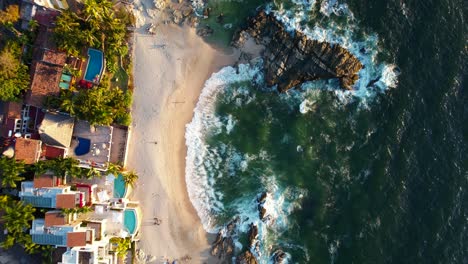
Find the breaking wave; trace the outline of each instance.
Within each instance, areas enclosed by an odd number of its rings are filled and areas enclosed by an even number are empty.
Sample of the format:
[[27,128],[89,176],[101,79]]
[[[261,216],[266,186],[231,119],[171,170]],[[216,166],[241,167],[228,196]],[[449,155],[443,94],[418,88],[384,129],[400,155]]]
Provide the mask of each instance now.
[[[206,231],[216,233],[235,217],[238,221],[238,232],[246,234],[251,223],[257,225],[259,233],[258,242],[251,250],[260,263],[269,263],[273,249],[280,245],[283,250],[301,251],[304,259],[308,260],[307,249],[290,241],[278,241],[279,236],[294,225],[289,216],[300,207],[301,201],[307,194],[306,190],[296,187],[286,186],[278,181],[279,175],[267,164],[275,159],[268,152],[260,150],[256,155],[243,153],[227,140],[220,141],[216,138],[228,135],[242,124],[232,115],[221,113],[218,107],[220,102],[240,108],[258,103],[253,87],[262,87],[265,92],[261,61],[257,60],[248,65],[242,64],[237,67],[226,67],[211,76],[206,82],[194,111],[194,117],[186,127],[186,138],[187,152],[185,173],[188,193]],[[292,90],[285,94],[275,95],[294,111],[304,114],[315,111],[316,104],[324,90],[333,92],[340,104],[357,101],[365,107],[375,95],[397,86],[399,70],[396,65],[377,61],[379,50],[377,35],[367,35],[361,40],[357,40],[358,29],[353,16],[345,4],[339,4],[335,1],[323,1],[319,11],[326,16],[345,16],[347,24],[344,26],[332,21],[325,27],[318,25],[311,27],[307,25],[308,16],[316,1],[305,1],[294,0],[295,7],[287,10],[280,6],[269,5],[268,9],[291,30],[300,30],[312,39],[338,44],[347,49],[361,61],[364,66],[359,73],[359,80],[352,91],[344,91],[339,89],[337,80],[306,82],[301,87],[301,91]],[[266,218],[260,219],[257,199],[262,192],[269,193],[263,205],[266,210]],[[238,190],[235,197],[225,191],[228,183],[236,186],[229,186]],[[243,247],[239,239],[235,241],[238,251]],[[282,143],[288,143],[290,135],[285,134]],[[297,152],[307,151],[301,145],[297,145]],[[267,169],[257,171],[258,164]],[[200,0],[193,5],[200,9]]]

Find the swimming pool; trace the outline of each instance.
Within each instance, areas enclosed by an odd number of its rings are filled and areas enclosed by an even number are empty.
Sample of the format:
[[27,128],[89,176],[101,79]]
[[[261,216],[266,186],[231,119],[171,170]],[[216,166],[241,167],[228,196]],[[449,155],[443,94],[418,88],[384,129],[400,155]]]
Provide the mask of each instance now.
[[87,81],[95,83],[98,83],[101,77],[104,67],[104,56],[102,52],[98,50],[90,48],[88,50],[88,61],[84,78]]
[[120,173],[114,180],[114,198],[124,198],[126,193],[126,184],[122,175]]
[[132,235],[135,234],[137,227],[137,215],[136,210],[132,209],[126,209],[124,212],[124,225],[129,233]]
[[79,142],[78,146],[76,147],[74,151],[76,156],[84,155],[88,153],[90,150],[90,140],[85,138],[82,138],[78,137],[77,139]]

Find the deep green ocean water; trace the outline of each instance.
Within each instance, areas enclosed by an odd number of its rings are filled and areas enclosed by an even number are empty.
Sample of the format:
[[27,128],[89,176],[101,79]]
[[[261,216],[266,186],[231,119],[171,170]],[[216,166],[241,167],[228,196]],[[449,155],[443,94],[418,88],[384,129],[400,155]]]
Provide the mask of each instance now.
[[[304,12],[302,27],[334,28],[334,33],[348,36],[346,40],[366,45],[366,40],[375,37],[376,41],[370,44],[367,53],[376,52],[367,66],[371,76],[379,76],[384,65],[395,67],[400,74],[394,84],[381,83],[379,87],[370,87],[368,93],[350,95],[334,91],[338,86],[332,82],[319,82],[281,96],[262,84],[261,67],[245,66],[244,70],[228,69],[208,80],[193,121],[187,128],[187,179],[190,196],[208,230],[217,230],[235,217],[242,217],[238,235],[239,250],[246,249],[246,224],[253,222],[260,226],[260,248],[258,257],[261,263],[269,263],[272,252],[279,248],[288,253],[290,263],[468,263],[468,155],[467,26],[467,4],[461,0],[432,0],[418,1],[398,0],[338,1],[347,4],[348,15],[318,12],[322,2],[306,1],[273,4],[271,9],[299,12],[295,6],[316,3],[313,9]],[[209,1],[214,13],[225,13],[225,23],[242,23],[244,17],[262,3],[229,2]],[[271,195],[267,205],[272,220],[265,223],[258,219],[256,199],[263,190]],[[212,38],[227,42],[233,32],[220,26]],[[238,73],[244,77],[229,79]],[[374,73],[370,64],[377,65]],[[301,111],[307,105],[307,111]]]

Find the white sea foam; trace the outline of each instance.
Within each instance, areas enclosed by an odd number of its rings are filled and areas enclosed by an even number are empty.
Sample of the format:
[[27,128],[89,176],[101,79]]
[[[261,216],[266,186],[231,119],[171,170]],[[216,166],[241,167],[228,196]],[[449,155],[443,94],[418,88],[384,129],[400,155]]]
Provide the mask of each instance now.
[[348,8],[346,4],[339,4],[336,0],[322,1],[320,8],[320,12],[327,16],[332,14],[345,17],[347,21],[345,28],[332,20],[324,27],[318,24],[311,28],[305,24],[309,19],[309,12],[315,2],[301,1],[292,1],[298,5],[291,9],[284,9],[281,4],[277,9],[271,5],[267,8],[267,12],[273,12],[276,18],[283,23],[290,32],[299,31],[303,33],[311,39],[334,44],[338,44],[347,50],[359,59],[364,66],[359,73],[359,79],[354,86],[352,91],[342,91],[335,85],[328,84],[319,88],[327,90],[332,89],[342,102],[349,102],[356,98],[360,98],[360,102],[364,105],[378,92],[382,92],[392,87],[396,87],[398,80],[398,69],[396,65],[385,63],[377,63],[377,56],[380,51],[377,34],[367,34],[363,40],[358,40],[357,36],[358,26],[352,13]]
[[[299,202],[305,195],[305,191],[292,187],[283,187],[278,184],[276,175],[269,171],[265,171],[255,177],[260,179],[259,190],[254,193],[240,193],[237,199],[226,205],[222,202],[223,194],[216,190],[216,183],[223,177],[237,177],[239,173],[247,171],[251,161],[267,162],[271,159],[266,151],[260,151],[258,155],[247,155],[236,150],[232,147],[221,143],[209,148],[205,141],[205,136],[221,133],[230,133],[235,127],[235,119],[231,116],[224,118],[217,116],[215,112],[216,101],[221,100],[242,105],[250,103],[256,97],[241,83],[252,80],[259,80],[258,75],[260,70],[257,66],[240,65],[238,71],[231,67],[227,67],[216,73],[207,81],[194,111],[193,121],[186,126],[186,144],[188,148],[186,160],[186,181],[190,200],[196,209],[205,229],[209,232],[217,232],[225,223],[216,223],[216,216],[225,211],[227,205],[231,211],[237,212],[239,218],[238,231],[247,234],[250,223],[257,224],[259,232],[259,246],[251,250],[255,253],[260,263],[267,263],[270,257],[270,248],[276,242],[275,238],[287,229],[289,225],[289,215],[300,206]],[[262,221],[259,217],[257,205],[257,194],[265,191],[269,193],[263,206],[266,210],[266,220]],[[240,245],[240,241],[236,241],[236,246]]]
[[[237,150],[232,146],[220,143],[213,147],[206,144],[205,137],[222,133],[229,134],[236,129],[237,121],[232,115],[222,116],[215,114],[216,103],[221,101],[226,104],[240,108],[256,102],[255,92],[251,89],[252,83],[261,84],[263,80],[259,60],[252,66],[240,64],[238,68],[226,67],[214,74],[206,82],[195,109],[193,119],[186,127],[186,143],[187,147],[186,168],[186,182],[190,200],[196,209],[206,231],[214,233],[227,223],[217,223],[215,217],[228,209],[236,212],[239,219],[238,232],[247,233],[251,222],[258,226],[259,247],[251,248],[260,263],[268,263],[272,261],[269,256],[272,246],[277,244],[276,239],[291,226],[289,215],[300,206],[301,199],[306,195],[305,191],[292,187],[281,186],[277,181],[278,177],[273,171],[265,171],[260,175],[256,175],[260,180],[262,189],[255,193],[240,193],[236,200],[223,205],[223,193],[216,189],[217,182],[224,177],[238,177],[239,173],[248,172],[250,163],[263,161],[268,162],[271,157],[265,150],[256,155],[248,155]],[[308,82],[302,85],[303,91],[292,91],[279,96],[294,111],[299,111],[304,114],[312,111],[320,93],[324,90],[333,91],[341,103],[349,102],[357,98],[364,104],[376,94],[396,85],[398,81],[398,70],[395,65],[375,62],[379,49],[377,35],[368,35],[363,41],[356,41],[357,26],[353,21],[353,16],[346,6],[333,1],[323,1],[320,7],[321,12],[328,16],[333,15],[348,16],[349,24],[344,31],[336,24],[332,22],[325,28],[318,26],[311,28],[303,26],[315,2],[314,0],[292,0],[298,7],[293,10],[285,10],[280,7],[270,11],[291,30],[300,30],[313,39],[339,44],[358,57],[365,67],[359,73],[359,80],[355,85],[353,91],[341,91],[336,80]],[[269,192],[263,207],[266,209],[267,221],[260,221],[256,194],[264,191]],[[281,143],[290,142],[290,136],[285,134]],[[242,248],[242,244],[235,240],[236,249]],[[331,244],[331,250],[340,245]],[[289,248],[296,248],[300,245],[289,245]],[[304,254],[308,257],[307,249],[303,248]],[[366,87],[372,82],[373,89]],[[303,151],[302,147],[298,146],[297,151]],[[193,1],[194,5],[202,3]],[[330,138],[323,138],[328,142]]]
[[[233,128],[233,122],[228,122],[227,127],[214,113],[218,92],[229,84],[252,80],[256,74],[258,74],[259,69],[250,67],[247,65],[239,65],[238,70],[232,67],[226,67],[215,73],[207,81],[194,111],[194,116],[191,122],[186,127],[186,143],[187,147],[186,168],[186,183],[190,199],[203,223],[204,228],[210,232],[216,232],[217,227],[211,213],[223,210],[223,205],[219,201],[219,197],[214,190],[214,177],[219,177],[219,173],[221,160],[220,155],[229,150],[227,146],[220,148],[221,153],[208,149],[204,140],[208,133],[220,133],[225,129],[228,131]],[[211,168],[210,172],[204,168]]]

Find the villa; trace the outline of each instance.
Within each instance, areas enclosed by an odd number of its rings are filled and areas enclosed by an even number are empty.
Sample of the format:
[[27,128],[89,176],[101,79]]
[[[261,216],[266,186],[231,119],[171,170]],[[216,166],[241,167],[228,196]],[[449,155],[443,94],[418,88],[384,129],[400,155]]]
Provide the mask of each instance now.
[[72,208],[81,207],[85,205],[85,193],[78,191],[72,191],[70,186],[59,185],[52,187],[35,187],[34,181],[25,181],[21,183],[21,190],[19,194],[20,199],[26,203],[31,205],[35,207],[46,208],[70,209]]
[[[50,173],[34,177],[34,181],[22,181],[20,196],[21,200],[36,207],[53,209],[46,212],[43,218],[33,220],[30,232],[33,243],[44,245],[51,245],[56,247],[57,263],[71,264],[86,263],[112,264],[117,263],[117,256],[115,247],[110,240],[115,237],[134,239],[138,231],[140,221],[138,203],[119,196],[120,190],[113,190],[121,187],[122,182],[120,178],[110,175],[102,178],[88,179],[74,179],[69,184],[65,184],[65,178],[55,176]],[[81,214],[74,213],[66,214],[61,209],[78,208],[85,205],[92,206],[93,210],[87,213]]]

